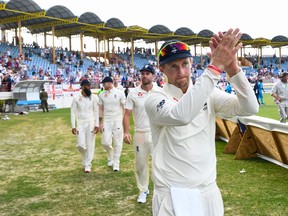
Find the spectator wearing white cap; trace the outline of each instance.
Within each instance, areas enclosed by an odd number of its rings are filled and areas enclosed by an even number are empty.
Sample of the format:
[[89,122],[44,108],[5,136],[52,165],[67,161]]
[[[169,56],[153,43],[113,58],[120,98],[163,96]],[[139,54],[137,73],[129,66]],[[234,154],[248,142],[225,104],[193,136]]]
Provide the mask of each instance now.
[[71,117],[72,133],[77,136],[77,144],[76,146],[81,154],[82,158],[82,165],[84,168],[84,172],[91,172],[92,163],[94,156],[95,144],[96,134],[99,130],[99,115],[98,96],[91,94],[90,86],[90,82],[87,80],[83,80],[80,85],[81,85],[81,93],[75,97],[73,99],[71,107]]
[[[102,143],[103,147],[106,151],[108,156],[108,160],[107,165],[109,166],[113,166],[113,171],[118,172],[120,169],[120,159],[122,150],[123,142],[123,127],[122,123],[124,107],[126,100],[124,92],[117,89],[113,86],[113,79],[108,76],[102,80],[103,88],[103,92],[99,96],[99,119],[100,129],[102,132]],[[112,145],[112,139],[113,140],[114,148]]]

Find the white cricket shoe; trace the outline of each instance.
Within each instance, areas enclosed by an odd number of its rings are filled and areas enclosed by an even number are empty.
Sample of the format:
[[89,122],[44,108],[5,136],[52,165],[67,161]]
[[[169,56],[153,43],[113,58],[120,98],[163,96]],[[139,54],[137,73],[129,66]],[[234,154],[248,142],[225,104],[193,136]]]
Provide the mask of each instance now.
[[90,166],[86,166],[84,172],[87,173],[91,173],[92,171],[91,172],[91,167]]
[[149,193],[149,190],[146,191],[141,193],[140,193],[137,200],[138,203],[146,203],[146,199]]
[[107,167],[108,165],[109,167],[113,166],[113,160],[108,159],[107,163]]
[[1,119],[5,120],[9,120],[10,118],[9,119],[8,115],[6,115]]
[[114,173],[115,172],[119,172],[120,170],[119,165],[115,165],[114,163],[113,168]]

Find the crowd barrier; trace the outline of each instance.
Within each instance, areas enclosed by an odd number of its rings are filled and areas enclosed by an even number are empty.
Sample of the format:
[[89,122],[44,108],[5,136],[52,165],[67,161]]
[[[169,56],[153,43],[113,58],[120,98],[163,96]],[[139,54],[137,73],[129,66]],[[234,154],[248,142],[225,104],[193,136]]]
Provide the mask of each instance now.
[[288,169],[288,125],[272,119],[256,116],[252,116],[248,117],[240,117],[229,119],[224,119],[216,116],[216,137],[227,142],[227,144],[224,149],[225,153],[235,154],[235,159],[245,159],[259,157],[266,160]]

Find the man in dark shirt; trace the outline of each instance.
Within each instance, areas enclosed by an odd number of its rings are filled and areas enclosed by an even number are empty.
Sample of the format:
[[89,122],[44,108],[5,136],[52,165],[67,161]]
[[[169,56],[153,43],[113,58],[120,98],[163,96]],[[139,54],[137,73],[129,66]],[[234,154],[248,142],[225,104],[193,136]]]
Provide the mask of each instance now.
[[44,88],[42,88],[42,93],[41,91],[39,96],[41,101],[41,105],[44,113],[46,108],[47,112],[49,112],[48,108],[48,104],[47,99],[48,101],[48,95]]

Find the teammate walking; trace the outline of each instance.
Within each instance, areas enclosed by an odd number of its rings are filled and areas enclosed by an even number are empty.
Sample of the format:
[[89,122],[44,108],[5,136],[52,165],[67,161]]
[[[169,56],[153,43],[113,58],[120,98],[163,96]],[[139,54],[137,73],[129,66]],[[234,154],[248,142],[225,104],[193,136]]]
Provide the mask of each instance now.
[[[124,92],[113,87],[113,79],[108,76],[102,80],[104,90],[99,96],[99,119],[100,129],[102,132],[102,144],[108,155],[108,159],[107,166],[113,166],[113,171],[118,172],[120,169],[120,158],[122,150],[123,142],[123,126],[122,124],[124,107],[126,99]],[[112,145],[112,139],[114,144],[114,148]]]
[[146,198],[149,193],[148,184],[149,186],[149,167],[148,158],[149,154],[152,156],[153,149],[151,132],[149,122],[149,120],[144,107],[144,102],[149,92],[159,88],[157,84],[153,85],[153,81],[155,72],[154,68],[150,65],[146,65],[140,70],[141,74],[141,85],[135,88],[130,91],[127,97],[127,101],[125,107],[123,122],[124,132],[124,142],[131,145],[130,122],[130,116],[133,111],[134,127],[134,144],[135,166],[135,174],[138,190],[139,188],[140,193],[137,200],[138,203],[146,203]]
[[90,82],[87,80],[83,80],[80,85],[81,85],[81,93],[74,98],[73,99],[71,107],[71,117],[72,133],[77,136],[77,143],[76,147],[77,147],[82,156],[82,164],[85,172],[91,172],[92,162],[94,156],[95,142],[96,134],[99,130],[99,115],[98,96],[91,94],[90,86]]

